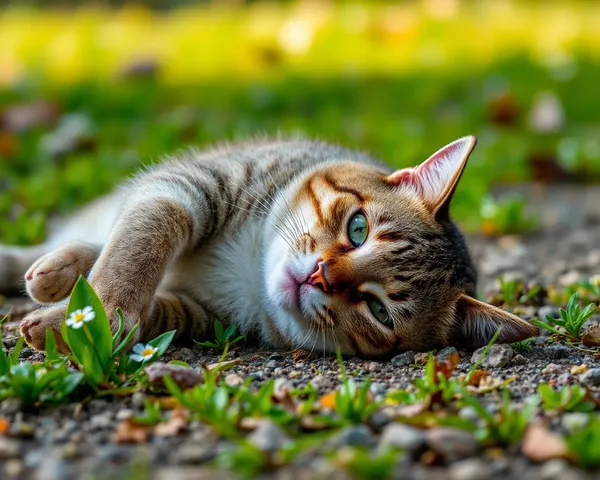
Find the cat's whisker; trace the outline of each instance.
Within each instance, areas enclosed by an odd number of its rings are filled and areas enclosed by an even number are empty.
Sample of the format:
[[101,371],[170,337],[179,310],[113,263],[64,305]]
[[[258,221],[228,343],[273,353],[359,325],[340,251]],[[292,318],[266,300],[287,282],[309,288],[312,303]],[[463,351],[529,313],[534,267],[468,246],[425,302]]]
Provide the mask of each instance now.
[[[272,206],[260,198],[261,192],[258,192],[255,187],[251,187],[256,195],[256,196],[249,192],[243,187],[240,185],[237,187],[243,191],[255,200],[266,210],[270,211]],[[263,196],[267,196],[272,202],[276,202],[276,198],[268,191],[262,192],[262,197]],[[300,236],[296,230],[298,229],[292,224],[292,232],[293,236]],[[283,199],[287,206],[289,206],[284,196],[278,188],[276,192]],[[287,222],[278,215],[277,216],[277,220],[286,226],[287,226]],[[268,172],[274,185],[278,184],[276,183],[270,172]],[[293,223],[292,217],[290,220]]]
[[[296,210],[291,207],[288,200],[280,188],[275,191],[276,195],[280,197],[283,201],[285,205],[290,218],[295,229],[298,237],[302,236],[304,232],[302,225],[297,225],[298,219],[296,216],[297,214]],[[267,171],[270,177],[274,184],[277,184],[271,173],[272,172]]]
[[267,218],[261,216],[250,210],[244,208],[238,205],[227,202],[225,203],[233,207],[252,215],[257,218],[263,220],[273,227],[275,231],[286,243],[292,250],[293,248],[292,239],[286,236],[287,232],[282,231],[279,226],[269,222]]

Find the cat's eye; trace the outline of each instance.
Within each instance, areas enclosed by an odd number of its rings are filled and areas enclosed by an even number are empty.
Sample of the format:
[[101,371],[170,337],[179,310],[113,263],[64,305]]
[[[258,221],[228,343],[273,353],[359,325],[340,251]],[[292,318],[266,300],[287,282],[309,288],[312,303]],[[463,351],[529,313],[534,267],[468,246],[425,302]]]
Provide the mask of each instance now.
[[367,298],[367,304],[370,310],[373,315],[379,322],[388,327],[392,328],[393,324],[392,320],[389,315],[387,311],[381,302],[375,298]]
[[362,245],[366,240],[368,236],[368,223],[365,215],[361,213],[356,213],[350,220],[348,226],[348,236],[351,242],[354,247],[358,247]]

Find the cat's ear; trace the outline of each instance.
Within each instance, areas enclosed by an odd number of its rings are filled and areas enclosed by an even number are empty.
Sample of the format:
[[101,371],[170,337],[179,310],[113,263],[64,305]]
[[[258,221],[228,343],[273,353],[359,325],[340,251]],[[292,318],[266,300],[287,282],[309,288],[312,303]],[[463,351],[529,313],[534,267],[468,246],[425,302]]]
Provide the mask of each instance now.
[[514,315],[501,309],[475,299],[466,295],[460,295],[455,307],[455,328],[453,334],[452,342],[465,347],[476,348],[487,345],[498,329],[502,327],[498,339],[498,343],[513,343],[534,336],[538,334],[538,328]]
[[408,168],[396,171],[387,177],[387,181],[394,185],[411,185],[424,202],[436,216],[440,213],[446,213],[453,193],[456,187],[470,154],[476,145],[476,136],[466,136],[447,145],[435,153],[420,165],[414,168]]

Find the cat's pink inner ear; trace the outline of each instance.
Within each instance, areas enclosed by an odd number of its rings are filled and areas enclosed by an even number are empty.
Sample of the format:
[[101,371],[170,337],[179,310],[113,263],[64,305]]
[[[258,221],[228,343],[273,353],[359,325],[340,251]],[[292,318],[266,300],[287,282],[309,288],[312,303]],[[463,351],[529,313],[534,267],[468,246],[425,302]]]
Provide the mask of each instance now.
[[461,295],[456,303],[455,314],[455,329],[453,341],[467,347],[475,348],[487,345],[498,329],[502,326],[498,339],[498,343],[513,343],[537,335],[539,331],[537,327],[506,311],[475,299],[466,295]]
[[421,197],[425,204],[429,206],[434,213],[449,200],[453,192],[465,166],[468,158],[476,143],[476,138],[472,136],[466,136],[451,143],[439,150],[416,168],[408,168],[396,171],[387,177],[387,181],[394,185],[413,186]]

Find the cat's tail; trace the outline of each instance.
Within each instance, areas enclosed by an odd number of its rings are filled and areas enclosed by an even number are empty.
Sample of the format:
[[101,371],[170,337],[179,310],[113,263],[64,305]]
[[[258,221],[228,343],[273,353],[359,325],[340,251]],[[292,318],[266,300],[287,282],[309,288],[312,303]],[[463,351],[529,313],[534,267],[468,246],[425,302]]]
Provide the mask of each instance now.
[[46,252],[45,246],[21,247],[0,245],[0,294],[8,295],[21,294],[24,292],[24,275],[30,266],[41,256]]

